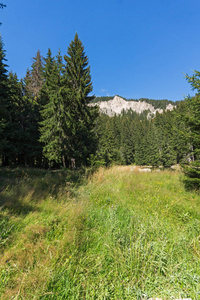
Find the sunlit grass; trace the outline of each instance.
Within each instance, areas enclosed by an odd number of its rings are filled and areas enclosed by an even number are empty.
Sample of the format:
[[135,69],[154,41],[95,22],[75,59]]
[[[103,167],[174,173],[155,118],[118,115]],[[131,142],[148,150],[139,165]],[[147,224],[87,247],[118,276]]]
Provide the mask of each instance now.
[[147,299],[151,297],[156,297],[164,299],[185,298],[200,299],[200,198],[198,193],[185,191],[180,173],[165,171],[140,174],[135,168],[118,166],[107,169],[102,168],[85,180],[83,172],[75,171],[51,172],[39,171],[35,173],[19,170],[11,172],[18,172],[18,177],[7,171],[6,176],[1,176],[3,189],[1,193],[2,200],[0,216],[1,239],[0,244],[1,249],[0,262],[0,292],[3,299]]

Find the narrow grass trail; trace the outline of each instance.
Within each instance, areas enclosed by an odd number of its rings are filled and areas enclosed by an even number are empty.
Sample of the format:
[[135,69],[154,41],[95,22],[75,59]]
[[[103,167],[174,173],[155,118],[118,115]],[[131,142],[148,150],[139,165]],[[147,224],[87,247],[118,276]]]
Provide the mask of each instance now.
[[185,298],[200,299],[200,195],[195,192],[185,191],[181,178],[181,173],[166,171],[147,173],[140,173],[130,167],[124,167],[116,166],[109,169],[100,169],[92,175],[86,178],[84,172],[72,171],[48,172],[39,170],[27,173],[23,170],[8,171],[0,170],[0,185],[3,189],[0,195],[2,203],[0,214],[0,227],[1,231],[0,250],[0,291],[1,299],[144,299],[157,297],[163,299]]

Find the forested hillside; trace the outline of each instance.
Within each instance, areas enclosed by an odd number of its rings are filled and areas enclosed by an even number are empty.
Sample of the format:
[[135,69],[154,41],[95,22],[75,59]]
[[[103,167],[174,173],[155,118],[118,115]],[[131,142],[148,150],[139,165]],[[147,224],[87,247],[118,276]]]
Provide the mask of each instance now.
[[130,111],[119,116],[115,116],[111,118],[104,114],[98,117],[96,128],[99,141],[95,159],[107,165],[113,162],[121,164],[130,164],[159,166],[160,165],[167,167],[177,163],[186,162],[191,159],[190,154],[190,145],[187,140],[186,133],[188,130],[181,116],[186,111],[186,103],[182,102],[174,111],[168,111],[161,114],[157,113],[156,117],[148,121],[146,117],[146,112],[140,115]]

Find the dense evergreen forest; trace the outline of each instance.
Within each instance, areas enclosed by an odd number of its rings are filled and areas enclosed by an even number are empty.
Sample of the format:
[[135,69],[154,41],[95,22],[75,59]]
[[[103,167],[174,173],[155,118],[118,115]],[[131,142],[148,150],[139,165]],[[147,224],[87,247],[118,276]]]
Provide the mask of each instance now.
[[50,48],[45,58],[42,57],[39,50],[33,60],[31,68],[27,70],[25,78],[19,81],[16,74],[12,73],[8,74],[5,53],[2,40],[0,42],[0,80],[1,84],[0,97],[0,148],[1,162],[3,166],[10,166],[49,167],[68,167],[71,163],[75,161],[77,166],[83,164],[87,164],[88,159],[92,153],[95,153],[97,143],[94,129],[98,111],[97,107],[89,107],[88,104],[92,99],[89,95],[92,91],[92,86],[88,59],[85,53],[82,43],[76,34],[74,39],[69,46],[67,54],[62,57],[59,51],[56,57],[53,57]]
[[92,85],[89,64],[82,43],[77,33],[68,48],[67,54],[63,57],[59,51],[57,56],[53,57],[50,48],[45,58],[38,51],[33,59],[32,67],[27,70],[25,78],[19,80],[16,74],[8,73],[7,64],[3,41],[0,39],[0,149],[1,165],[6,166],[22,166],[46,168],[72,167],[84,165],[108,166],[114,163],[127,165],[128,164],[147,165],[168,167],[174,164],[185,164],[192,163],[195,167],[191,170],[185,168],[185,172],[196,178],[199,171],[198,163],[200,154],[200,98],[199,94],[200,88],[200,73],[195,71],[193,77],[186,76],[187,80],[197,92],[196,96],[175,103],[167,100],[157,100],[143,98],[138,100],[149,102],[157,108],[165,108],[170,103],[177,104],[173,111],[166,111],[162,114],[157,113],[150,121],[146,117],[146,112],[140,114],[130,111],[118,116],[110,117],[104,114],[99,114],[97,107],[88,106],[89,102],[108,101],[111,97],[91,97]]
[[180,116],[181,110],[185,109],[184,103],[181,103],[177,109],[173,111],[167,111],[162,114],[157,113],[155,118],[147,121],[146,113],[140,114],[130,111],[119,116],[115,116],[111,118],[106,115],[102,115],[98,118],[96,128],[99,142],[95,157],[107,165],[113,162],[121,164],[130,164],[159,166],[161,165],[167,167],[177,163],[186,162],[192,158],[189,149],[189,143],[184,133],[187,131],[185,124]]

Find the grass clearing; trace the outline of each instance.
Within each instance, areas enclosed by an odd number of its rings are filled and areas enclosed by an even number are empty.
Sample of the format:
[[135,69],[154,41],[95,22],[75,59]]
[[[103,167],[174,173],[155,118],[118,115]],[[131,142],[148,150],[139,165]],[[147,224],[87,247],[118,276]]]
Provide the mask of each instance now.
[[131,171],[131,167],[122,167],[118,166],[107,169],[101,168],[87,179],[82,171],[65,171],[55,172],[36,170],[0,170],[0,200],[1,204],[0,219],[1,238],[0,243],[0,294],[3,299],[147,299],[151,297],[156,297],[164,299],[183,298],[200,299],[200,198],[198,193],[185,190],[180,179],[181,173],[166,171],[139,174],[138,170]]

